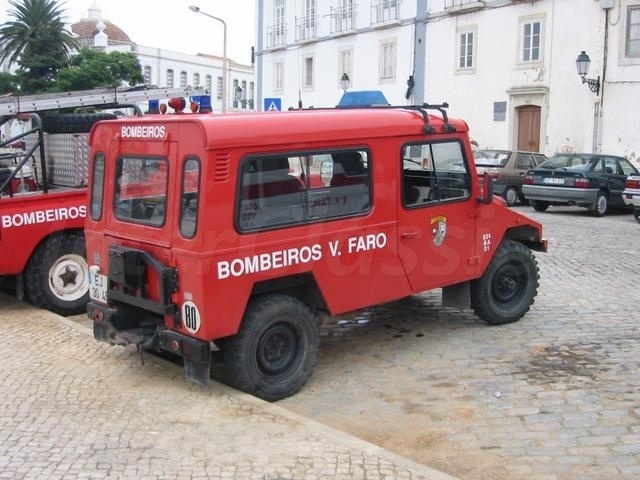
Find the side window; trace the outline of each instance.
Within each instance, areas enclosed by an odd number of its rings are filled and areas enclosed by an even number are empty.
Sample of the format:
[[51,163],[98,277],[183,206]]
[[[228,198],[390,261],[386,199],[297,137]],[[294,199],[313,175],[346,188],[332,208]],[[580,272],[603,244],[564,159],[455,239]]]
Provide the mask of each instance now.
[[598,158],[593,160],[594,165],[592,171],[596,173],[603,173],[605,172],[602,158]]
[[542,155],[538,155],[534,154],[533,156],[535,165],[533,166],[536,166],[540,164],[546,160],[546,157]]
[[365,150],[340,150],[342,151],[300,152],[279,156],[248,157],[241,162],[239,202],[236,208],[236,219],[239,231],[251,231],[279,226],[289,226],[366,213],[370,207],[370,186],[368,154]]
[[605,174],[621,175],[622,173],[618,168],[618,163],[616,159],[614,158],[609,157],[605,157],[604,159],[605,165]]
[[93,181],[91,189],[91,202],[90,206],[91,218],[96,221],[102,218],[104,189],[104,179],[105,159],[103,154],[97,154],[94,160],[93,167]]
[[161,226],[165,223],[168,179],[168,164],[167,159],[130,157],[120,157],[116,164],[116,191],[114,197],[114,214],[117,219],[129,222],[154,226]]
[[191,238],[195,235],[197,224],[197,218],[199,199],[200,167],[200,162],[194,158],[188,158],[183,165],[181,184],[181,197],[182,199],[180,213],[180,232],[184,237]]
[[525,169],[534,168],[535,164],[531,155],[531,154],[522,153],[518,153],[517,155],[516,164],[516,168],[521,169]]
[[430,205],[439,202],[461,200],[468,198],[470,194],[470,182],[466,164],[462,152],[462,147],[460,142],[445,142],[407,145],[403,148],[402,157],[402,184],[403,206],[408,207]]

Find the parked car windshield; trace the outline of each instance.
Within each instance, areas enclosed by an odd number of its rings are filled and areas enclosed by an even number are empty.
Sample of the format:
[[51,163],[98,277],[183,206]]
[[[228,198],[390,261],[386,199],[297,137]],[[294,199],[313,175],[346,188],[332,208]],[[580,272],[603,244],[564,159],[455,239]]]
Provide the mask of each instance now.
[[585,165],[591,161],[593,157],[588,156],[566,155],[557,155],[552,157],[540,164],[538,168],[554,169],[566,167]]
[[503,150],[479,150],[474,152],[474,158],[476,166],[488,166],[490,167],[503,166],[507,163],[510,153],[509,151]]

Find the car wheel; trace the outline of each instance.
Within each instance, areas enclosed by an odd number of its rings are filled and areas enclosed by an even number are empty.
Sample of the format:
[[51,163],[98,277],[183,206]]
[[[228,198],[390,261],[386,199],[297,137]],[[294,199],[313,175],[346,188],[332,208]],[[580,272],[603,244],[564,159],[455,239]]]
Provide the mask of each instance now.
[[503,195],[503,197],[507,206],[514,206],[517,202],[519,197],[519,193],[517,188],[515,187],[508,187],[505,191]]
[[548,209],[549,205],[549,203],[544,201],[536,200],[531,200],[531,205],[533,206],[534,210],[540,212],[544,212]]
[[640,223],[640,207],[634,207],[633,212],[634,220],[635,218],[636,222]]
[[539,271],[537,261],[529,249],[521,243],[511,240],[504,240],[499,247],[481,278],[471,282],[471,301],[472,307],[478,317],[488,324],[493,325],[500,325],[514,322],[521,318],[529,309],[532,304],[537,293],[539,281]]
[[599,191],[597,197],[595,201],[589,208],[589,210],[594,216],[601,217],[605,215],[608,209],[608,197],[606,193],[602,191]]
[[84,311],[89,298],[88,290],[88,267],[86,259],[84,236],[80,232],[52,235],[37,247],[28,264],[25,273],[25,288],[30,300],[35,306],[49,310],[63,316],[78,314]]
[[318,327],[309,308],[297,299],[284,295],[268,295],[252,300],[248,308],[239,331],[225,346],[225,361],[228,379],[232,386],[268,401],[275,401],[296,393],[307,381],[317,361],[319,338]]

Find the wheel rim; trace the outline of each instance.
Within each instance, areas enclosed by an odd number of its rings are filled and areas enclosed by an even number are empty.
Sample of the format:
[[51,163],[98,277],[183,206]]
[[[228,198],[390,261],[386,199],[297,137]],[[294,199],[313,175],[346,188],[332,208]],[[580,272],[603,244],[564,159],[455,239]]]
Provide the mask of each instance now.
[[514,205],[517,201],[518,195],[516,190],[512,188],[508,188],[505,194],[505,202],[509,205]]
[[88,266],[85,260],[81,255],[69,254],[59,258],[51,268],[49,274],[49,287],[54,296],[60,300],[66,302],[71,302],[82,298],[88,291]]
[[606,212],[607,206],[607,199],[605,195],[599,195],[597,201],[597,210],[599,214],[603,214]]
[[260,369],[265,373],[272,375],[277,375],[287,370],[291,365],[296,357],[299,348],[297,335],[292,326],[284,322],[280,322],[270,326],[260,339],[257,352],[257,359]]
[[527,282],[527,276],[525,271],[520,264],[513,262],[505,265],[497,271],[493,279],[491,292],[494,299],[497,303],[504,305],[515,303],[520,300],[526,290]]

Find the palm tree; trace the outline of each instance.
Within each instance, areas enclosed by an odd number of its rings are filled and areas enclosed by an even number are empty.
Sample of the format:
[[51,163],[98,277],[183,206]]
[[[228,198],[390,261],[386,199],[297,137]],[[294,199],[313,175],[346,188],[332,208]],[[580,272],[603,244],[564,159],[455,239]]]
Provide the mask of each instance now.
[[22,81],[22,90],[30,92],[45,90],[51,85],[56,74],[60,69],[68,64],[71,50],[78,48],[78,44],[69,31],[65,29],[63,18],[64,12],[58,5],[55,0],[10,0],[9,4],[13,7],[8,13],[13,19],[0,27],[0,63],[8,60],[9,65],[18,63],[22,70],[17,74]]

